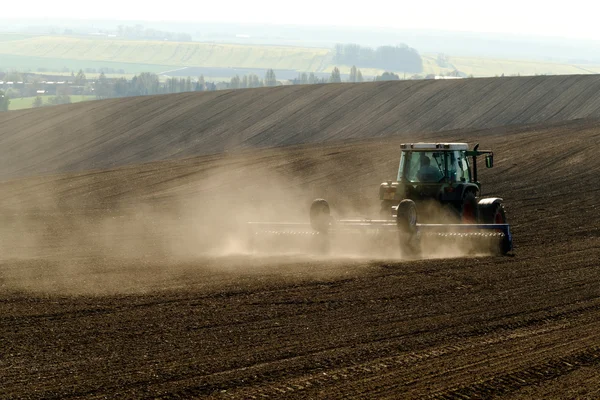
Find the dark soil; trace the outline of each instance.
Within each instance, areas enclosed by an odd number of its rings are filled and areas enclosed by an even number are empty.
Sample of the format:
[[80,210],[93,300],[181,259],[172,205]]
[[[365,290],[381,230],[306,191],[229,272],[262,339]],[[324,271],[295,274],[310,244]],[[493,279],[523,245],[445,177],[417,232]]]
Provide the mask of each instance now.
[[[336,210],[377,209],[377,184],[395,175],[399,152],[398,139],[387,139],[279,149],[138,165],[119,169],[5,182],[0,188],[2,260],[0,266],[0,398],[196,398],[470,398],[598,398],[600,383],[600,213],[598,207],[600,164],[600,125],[591,120],[563,124],[440,133],[435,140],[476,142],[495,151],[495,168],[479,172],[485,194],[503,196],[515,238],[515,254],[511,257],[488,256],[412,261],[376,257],[322,259],[314,256],[221,254],[212,255],[202,247],[210,242],[198,232],[190,238],[186,229],[205,226],[214,243],[224,238],[222,231],[210,230],[215,220],[229,226],[243,204],[257,205],[255,219],[266,209],[279,207],[302,216],[313,197],[327,197]],[[273,187],[294,193],[293,200],[282,203],[259,197]],[[192,241],[186,252],[171,250],[184,240]],[[98,228],[125,217],[120,229]],[[265,170],[281,178],[278,182],[265,176]],[[412,140],[432,138],[421,134]]]

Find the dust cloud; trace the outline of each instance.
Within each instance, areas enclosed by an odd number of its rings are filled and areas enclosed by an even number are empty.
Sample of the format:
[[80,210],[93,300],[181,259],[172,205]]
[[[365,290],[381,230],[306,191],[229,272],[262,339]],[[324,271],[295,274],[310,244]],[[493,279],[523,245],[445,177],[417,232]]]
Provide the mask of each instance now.
[[[188,281],[214,283],[219,275],[243,276],[249,273],[276,274],[283,264],[335,262],[341,260],[403,259],[404,255],[399,250],[397,233],[346,234],[333,237],[327,248],[323,248],[322,237],[314,234],[308,223],[311,200],[327,194],[336,218],[379,216],[376,190],[368,200],[341,184],[338,175],[322,176],[319,181],[305,163],[315,165],[315,160],[305,160],[290,170],[290,159],[273,163],[263,159],[217,161],[200,166],[190,166],[187,174],[168,174],[168,167],[137,171],[127,170],[106,175],[96,174],[43,178],[6,183],[0,203],[0,291],[22,291],[30,293],[79,294],[95,295],[144,292],[177,287]],[[464,256],[472,251],[455,246],[429,242],[421,252],[423,258]],[[300,223],[290,231],[278,226],[256,229],[248,225],[247,221]],[[155,177],[148,182],[139,177],[147,175]],[[349,201],[353,195],[361,201]]]

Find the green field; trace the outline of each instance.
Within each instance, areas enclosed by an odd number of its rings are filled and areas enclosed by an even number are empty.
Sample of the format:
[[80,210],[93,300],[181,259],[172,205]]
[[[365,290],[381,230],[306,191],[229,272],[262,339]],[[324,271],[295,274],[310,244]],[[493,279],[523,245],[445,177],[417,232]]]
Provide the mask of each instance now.
[[[70,75],[71,71],[85,70],[92,68],[98,70],[111,68],[115,71],[125,71],[109,75],[130,77],[141,72],[159,73],[185,66],[219,68],[285,69],[310,72],[331,72],[335,66],[331,58],[331,49],[283,46],[226,44],[191,42],[145,41],[122,40],[113,38],[97,38],[0,34],[0,70],[9,70]],[[450,56],[448,65],[442,68],[438,63],[436,54],[422,54],[424,71],[417,75],[424,77],[430,74],[441,75],[457,70],[468,76],[481,77],[488,76],[582,74],[600,73],[600,65],[584,65],[523,60],[516,60]],[[385,70],[372,68],[359,68],[367,81],[374,76],[382,74]],[[404,78],[409,78],[415,74],[402,71],[392,71]],[[351,66],[347,65],[338,65],[342,74],[348,74]],[[99,73],[86,72],[89,78],[95,78]],[[204,76],[210,80],[218,81],[218,77]]]
[[[18,110],[31,108],[33,107],[33,103],[36,97],[25,97],[21,98],[10,98],[9,111],[13,111]],[[85,101],[96,100],[96,96],[90,95],[85,96],[81,95],[72,95],[71,98],[71,102],[74,103]],[[54,96],[44,96],[40,96],[43,100],[44,105],[48,104],[47,103],[47,99]]]
[[44,69],[44,73],[58,73],[70,75],[71,71],[77,71],[81,69],[92,68],[99,70],[102,68],[111,68],[115,70],[123,69],[126,74],[118,74],[119,76],[137,74],[144,72],[152,72],[157,73],[171,69],[173,66],[145,64],[141,64],[118,62],[110,62],[94,60],[86,60],[32,56],[24,55],[0,54],[0,70],[15,70],[23,72],[40,72],[40,68]]
[[276,46],[223,44],[190,42],[146,41],[132,41],[109,38],[85,38],[50,36],[37,36],[20,40],[0,41],[0,53],[3,59],[5,55],[32,57],[55,60],[77,60],[110,62],[116,64],[124,63],[141,65],[180,66],[211,67],[230,67],[288,69],[307,71],[317,71],[329,64],[330,49]]
[[21,34],[13,33],[0,33],[0,42],[29,39],[35,37],[36,35]]
[[600,72],[600,65],[584,65],[545,62],[522,60],[492,59],[469,57],[450,57],[449,61],[459,70],[469,75],[480,76],[499,76],[503,74],[506,76],[513,75],[554,75],[577,74],[594,74]]

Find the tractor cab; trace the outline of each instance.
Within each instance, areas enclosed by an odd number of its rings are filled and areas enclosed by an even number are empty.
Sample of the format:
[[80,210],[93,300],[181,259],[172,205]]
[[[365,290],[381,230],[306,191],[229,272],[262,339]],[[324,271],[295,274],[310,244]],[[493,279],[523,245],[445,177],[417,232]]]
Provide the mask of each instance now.
[[458,212],[462,212],[466,200],[472,204],[479,194],[481,186],[477,179],[477,156],[485,155],[486,167],[493,167],[493,153],[489,151],[478,151],[478,144],[470,151],[466,143],[412,143],[401,145],[401,156],[396,180],[382,183],[379,192],[383,215],[389,214],[389,209],[405,199],[409,199],[418,203],[423,200],[434,200],[442,204],[452,205]]
[[472,182],[470,167],[466,152],[468,148],[466,143],[449,143],[445,144],[423,143],[416,143],[407,145],[403,144],[401,154],[400,163],[397,178],[397,182],[405,182],[408,184],[437,184],[445,182]]

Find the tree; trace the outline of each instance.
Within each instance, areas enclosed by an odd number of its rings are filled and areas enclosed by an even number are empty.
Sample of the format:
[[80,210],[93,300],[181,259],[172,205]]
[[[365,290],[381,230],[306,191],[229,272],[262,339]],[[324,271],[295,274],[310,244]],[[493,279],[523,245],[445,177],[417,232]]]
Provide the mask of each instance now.
[[308,84],[313,84],[318,83],[318,80],[313,72],[312,71],[309,75],[308,80]]
[[340,83],[341,81],[341,77],[339,69],[336,67],[334,67],[334,68],[329,79],[329,82],[332,83]]
[[81,68],[74,79],[74,85],[79,86],[84,86],[86,82],[86,76]]
[[130,86],[128,81],[124,78],[120,78],[115,81],[114,86],[114,95],[117,97],[125,97],[129,95],[130,90]]
[[204,76],[202,75],[201,74],[196,83],[195,90],[196,91],[204,91],[206,90],[206,86]]
[[352,82],[357,82],[357,70],[356,66],[353,65],[351,68],[350,73],[349,80],[347,81]]
[[132,84],[133,90],[134,95],[147,95],[158,94],[160,85],[158,76],[156,74],[148,72],[142,72],[139,76],[135,76],[132,80]]
[[357,75],[356,82],[362,82],[364,81],[363,76],[360,70],[358,70]]
[[368,47],[363,47],[356,44],[335,44],[333,52],[333,62],[337,64],[350,65],[355,65],[359,67],[377,68],[385,70],[391,70],[411,72],[420,72],[423,70],[422,59],[416,50],[403,44],[398,46],[382,46],[375,49]]
[[273,70],[274,69],[268,69],[265,76],[264,82],[264,86],[268,86],[270,87],[275,86],[277,85],[277,81],[276,76]]
[[298,84],[308,84],[308,75],[306,72],[302,72],[304,73],[299,74],[297,81]]
[[42,100],[41,96],[35,96],[35,98],[31,104],[31,107],[35,108],[39,108],[44,105],[44,100]]
[[102,72],[99,77],[95,84],[94,91],[98,99],[105,99],[111,97],[110,94],[110,87],[107,79],[104,73],[105,72]]
[[248,87],[253,88],[261,87],[261,82],[259,77],[255,74],[250,74],[248,77]]
[[63,95],[59,95],[57,96],[49,97],[47,100],[48,104],[51,105],[70,104],[71,100],[70,96]]
[[238,75],[235,76],[230,79],[230,89],[239,89],[240,87],[240,79]]
[[43,106],[43,100],[41,96],[36,96],[36,97],[33,102],[32,105],[33,108],[38,108]]
[[3,112],[8,111],[10,103],[10,100],[7,94],[0,90],[0,112]]
[[391,72],[384,72],[381,76],[377,76],[375,79],[375,81],[389,81],[398,80],[400,79],[398,75]]

